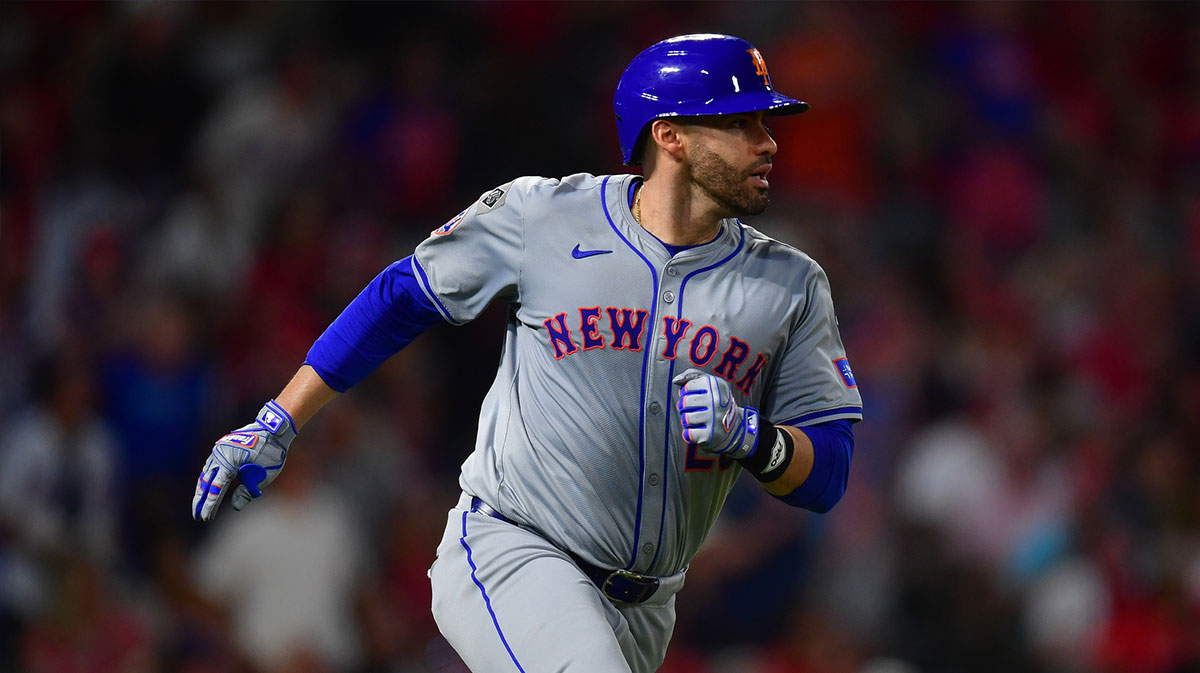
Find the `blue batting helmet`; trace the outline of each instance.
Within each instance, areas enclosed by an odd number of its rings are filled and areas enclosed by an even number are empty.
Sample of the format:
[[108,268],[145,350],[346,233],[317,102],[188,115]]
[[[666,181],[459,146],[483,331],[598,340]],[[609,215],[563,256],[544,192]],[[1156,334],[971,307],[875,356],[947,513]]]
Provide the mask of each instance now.
[[764,110],[772,114],[793,114],[807,111],[809,104],[780,94],[773,90],[764,59],[757,49],[747,41],[732,36],[717,34],[690,34],[667,39],[648,48],[635,57],[625,70],[616,88],[614,109],[624,164],[640,163],[640,157],[635,157],[642,134],[649,123],[662,117],[730,114]]

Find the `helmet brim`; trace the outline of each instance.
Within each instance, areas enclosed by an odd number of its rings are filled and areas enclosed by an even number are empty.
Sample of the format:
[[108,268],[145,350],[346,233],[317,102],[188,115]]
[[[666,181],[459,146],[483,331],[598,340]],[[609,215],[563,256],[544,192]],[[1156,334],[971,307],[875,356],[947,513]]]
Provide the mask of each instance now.
[[699,116],[737,114],[759,111],[764,111],[773,116],[791,115],[806,112],[811,106],[807,103],[771,91],[769,92],[749,92],[688,105],[681,105],[677,110],[655,117],[660,118],[680,116]]
[[656,119],[728,115],[759,111],[764,111],[770,116],[783,116],[804,113],[810,109],[810,104],[773,92],[753,92],[723,99],[716,99],[702,103],[683,106],[678,110],[661,114],[646,122],[635,142],[626,165],[640,165],[642,152],[650,123]]

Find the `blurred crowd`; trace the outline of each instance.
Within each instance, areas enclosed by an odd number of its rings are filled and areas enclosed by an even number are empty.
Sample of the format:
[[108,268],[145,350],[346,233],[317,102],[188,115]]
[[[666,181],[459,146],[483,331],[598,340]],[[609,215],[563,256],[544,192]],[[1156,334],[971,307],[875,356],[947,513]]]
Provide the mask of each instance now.
[[0,672],[411,673],[464,670],[430,618],[427,571],[500,349],[503,306],[463,328],[435,327],[309,424],[269,498],[203,527],[188,515],[196,473],[216,436],[245,423],[288,379],[325,326],[371,277],[482,193],[519,175],[621,172],[610,98],[624,64],[646,45],[679,32],[730,32],[762,48],[777,89],[813,103],[809,114],[776,122],[775,205],[749,223],[812,254],[827,270],[865,407],[847,497],[827,516],[783,507],[745,479],[688,575],[667,673],[1193,673],[1200,670],[1200,7],[1193,3],[897,4],[594,3],[372,4],[0,3]]

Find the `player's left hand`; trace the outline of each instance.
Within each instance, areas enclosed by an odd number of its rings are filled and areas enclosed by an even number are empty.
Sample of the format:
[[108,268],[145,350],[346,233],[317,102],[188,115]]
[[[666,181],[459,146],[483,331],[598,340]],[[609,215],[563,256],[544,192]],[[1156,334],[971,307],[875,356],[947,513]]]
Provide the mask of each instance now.
[[727,455],[735,459],[741,459],[751,454],[756,447],[759,427],[757,410],[751,407],[740,407],[735,403],[729,381],[694,368],[690,368],[673,378],[673,384],[682,386],[677,407],[683,427],[683,439],[713,453]]
[[235,476],[242,482],[235,491],[233,498],[233,509],[240,510],[262,494],[261,490],[274,480],[286,460],[288,448],[297,434],[290,416],[272,399],[259,412],[254,422],[225,435],[216,442],[198,480],[192,504],[193,518],[207,522],[214,518],[223,499]]

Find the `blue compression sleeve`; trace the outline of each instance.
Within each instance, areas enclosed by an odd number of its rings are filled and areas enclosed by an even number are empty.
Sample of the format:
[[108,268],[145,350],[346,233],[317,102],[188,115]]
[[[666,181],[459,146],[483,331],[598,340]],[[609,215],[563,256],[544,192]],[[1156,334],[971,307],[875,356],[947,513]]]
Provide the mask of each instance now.
[[828,512],[841,498],[846,488],[850,464],[854,446],[854,438],[850,420],[843,419],[798,428],[812,441],[814,455],[813,467],[806,481],[789,494],[777,497],[790,505],[811,510],[818,513]]
[[388,266],[353,300],[314,343],[305,360],[331,388],[343,393],[357,383],[389,357],[404,347],[429,327],[445,321],[422,289],[414,273],[412,259],[410,255]]

